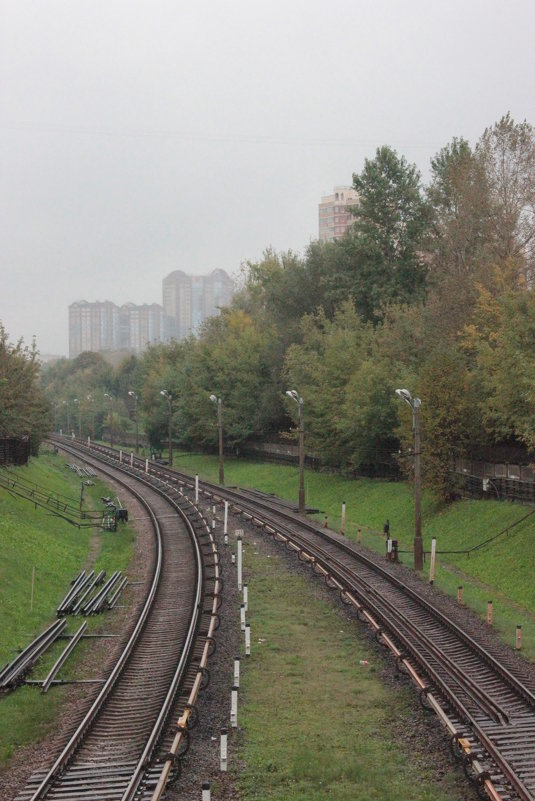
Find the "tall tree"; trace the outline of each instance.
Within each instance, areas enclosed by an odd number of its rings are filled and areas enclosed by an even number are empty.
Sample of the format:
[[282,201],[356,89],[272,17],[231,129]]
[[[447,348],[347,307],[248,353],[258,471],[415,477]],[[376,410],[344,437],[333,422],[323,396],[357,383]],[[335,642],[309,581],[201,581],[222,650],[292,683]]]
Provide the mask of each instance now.
[[349,235],[338,243],[343,254],[342,267],[346,274],[343,286],[348,289],[358,311],[365,320],[376,321],[382,318],[384,305],[394,302],[411,303],[424,297],[427,271],[424,256],[429,229],[430,208],[422,193],[420,175],[417,169],[388,146],[377,149],[375,160],[366,160],[362,173],[353,175],[353,185],[359,196],[359,204],[354,208],[355,222]]
[[520,274],[529,285],[533,278],[535,255],[535,130],[528,122],[515,123],[509,113],[491,127],[487,128],[477,145],[476,152],[484,167],[492,201],[492,222],[494,230],[494,254],[501,264],[514,259],[518,264]]

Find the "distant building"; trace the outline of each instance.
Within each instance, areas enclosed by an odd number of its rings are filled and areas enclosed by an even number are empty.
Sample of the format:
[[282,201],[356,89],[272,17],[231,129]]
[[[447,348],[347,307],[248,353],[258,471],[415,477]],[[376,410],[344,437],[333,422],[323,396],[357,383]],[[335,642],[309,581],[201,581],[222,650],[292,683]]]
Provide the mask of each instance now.
[[169,338],[182,339],[198,331],[200,326],[207,318],[218,314],[221,307],[230,305],[234,288],[233,281],[223,269],[215,269],[210,274],[202,276],[190,276],[180,270],[174,271],[164,278],[162,283],[163,297],[163,306],[167,321],[167,334]]
[[352,223],[354,219],[350,212],[350,208],[358,205],[359,200],[357,192],[352,187],[346,186],[335,186],[332,194],[323,196],[319,205],[319,240],[323,242],[334,241],[343,237]]
[[90,303],[82,300],[69,305],[69,357],[74,358],[84,351],[100,352],[123,351],[134,353],[140,353],[151,343],[164,340],[164,310],[159,304],[150,304],[137,305],[130,303],[120,307],[110,301]]
[[163,341],[165,337],[165,316],[163,307],[157,303],[138,305],[130,303],[123,305],[120,309],[121,348],[134,353],[142,353],[148,345]]
[[85,351],[99,352],[109,350],[117,350],[120,346],[120,315],[119,308],[113,303],[109,301],[101,302],[89,302],[82,300],[69,305],[69,357],[73,358]]

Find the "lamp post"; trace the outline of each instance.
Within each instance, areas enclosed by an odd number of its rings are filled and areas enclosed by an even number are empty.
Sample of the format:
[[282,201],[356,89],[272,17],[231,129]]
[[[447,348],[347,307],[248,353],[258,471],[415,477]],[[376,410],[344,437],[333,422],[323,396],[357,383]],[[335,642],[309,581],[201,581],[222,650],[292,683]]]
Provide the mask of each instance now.
[[298,510],[300,514],[304,514],[305,510],[305,496],[304,473],[304,430],[303,407],[303,399],[296,390],[289,390],[285,393],[296,402],[298,407],[299,441],[299,491]]
[[167,390],[163,390],[159,392],[166,399],[168,407],[168,443],[169,461],[169,465],[173,465],[172,438],[172,396]]
[[91,394],[87,395],[87,402],[91,405],[92,414],[91,412],[92,427],[91,430],[91,435],[94,442],[95,436],[95,417],[94,400],[93,396]]
[[414,458],[414,494],[415,516],[414,557],[414,568],[417,570],[423,570],[423,552],[422,529],[421,502],[421,452],[420,441],[419,412],[421,404],[421,400],[417,397],[413,398],[407,389],[396,389],[395,392],[401,398],[411,407],[413,414]]
[[224,485],[223,449],[223,437],[222,414],[222,399],[211,393],[210,400],[217,405],[217,422],[218,428],[219,450],[219,484]]
[[74,398],[73,403],[77,405],[78,411],[78,437],[81,441],[81,406],[80,402],[78,398]]
[[104,393],[104,397],[108,399],[110,403],[110,446],[113,450],[113,419],[114,413],[113,415],[114,410],[113,397],[108,393]]
[[67,416],[67,433],[69,437],[70,435],[70,405],[69,401],[64,400],[66,401],[63,401],[63,405],[66,406]]
[[139,440],[138,417],[138,398],[137,394],[133,391],[128,391],[128,395],[134,399],[135,420],[136,428],[136,444],[135,449],[136,455],[138,455],[139,449]]

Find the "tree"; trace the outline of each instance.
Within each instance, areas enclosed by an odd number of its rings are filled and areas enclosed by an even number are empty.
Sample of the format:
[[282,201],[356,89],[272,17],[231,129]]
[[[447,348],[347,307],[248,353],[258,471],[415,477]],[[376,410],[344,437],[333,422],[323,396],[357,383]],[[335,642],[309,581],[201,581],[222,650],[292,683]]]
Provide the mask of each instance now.
[[38,351],[34,340],[31,347],[25,346],[21,339],[14,345],[9,342],[8,334],[0,322],[0,436],[5,437],[29,436],[31,452],[36,456],[41,441],[50,428],[50,408],[42,394],[38,382],[40,365],[38,359]]
[[353,186],[359,195],[359,204],[352,210],[356,218],[350,233],[337,244],[342,254],[340,261],[345,276],[342,284],[354,301],[355,307],[364,320],[376,322],[382,318],[384,306],[391,302],[410,303],[423,299],[425,291],[427,270],[423,256],[429,231],[430,208],[421,191],[420,175],[417,169],[389,147],[383,146],[377,150],[375,160],[366,160],[362,173],[353,175]]
[[532,283],[535,255],[535,129],[525,121],[517,125],[508,113],[497,123],[486,129],[476,148],[476,153],[484,168],[492,202],[491,219],[494,231],[493,248],[495,257],[501,265],[510,260],[515,260],[524,283]]

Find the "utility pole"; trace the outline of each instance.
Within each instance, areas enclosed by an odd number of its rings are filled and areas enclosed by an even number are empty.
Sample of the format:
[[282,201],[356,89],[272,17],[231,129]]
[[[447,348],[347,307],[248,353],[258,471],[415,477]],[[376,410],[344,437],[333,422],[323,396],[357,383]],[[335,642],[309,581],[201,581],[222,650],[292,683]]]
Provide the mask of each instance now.
[[217,408],[218,441],[219,459],[219,484],[224,486],[223,447],[223,435],[222,412],[222,400],[220,396],[219,398],[212,394],[209,399],[216,404]]
[[421,454],[420,425],[419,412],[421,404],[421,400],[417,397],[413,398],[407,389],[396,389],[396,394],[406,402],[411,407],[413,414],[414,461],[414,495],[415,517],[414,554],[414,566],[415,570],[423,570],[423,551],[422,528],[421,501]]
[[139,438],[138,415],[138,398],[137,394],[133,391],[129,391],[127,395],[131,396],[134,400],[135,421],[136,427],[136,442],[135,449],[136,455],[138,455],[139,449]]
[[299,453],[298,457],[299,463],[299,485],[298,510],[300,514],[305,514],[305,495],[304,472],[305,453],[304,448],[304,437],[305,433],[304,428],[303,403],[303,399],[296,390],[289,390],[285,393],[294,400],[298,406],[299,443]]

